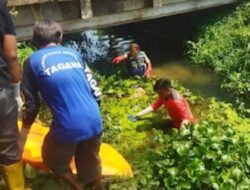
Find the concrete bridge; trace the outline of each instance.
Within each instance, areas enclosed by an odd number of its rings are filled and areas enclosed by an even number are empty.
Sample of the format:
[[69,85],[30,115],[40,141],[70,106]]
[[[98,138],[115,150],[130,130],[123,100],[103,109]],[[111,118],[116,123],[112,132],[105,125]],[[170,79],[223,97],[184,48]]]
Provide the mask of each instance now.
[[18,39],[21,40],[25,40],[30,38],[32,34],[32,27],[35,21],[48,18],[58,21],[63,27],[65,33],[82,31],[87,29],[96,28],[100,28],[122,24],[140,21],[173,15],[224,5],[236,2],[240,0],[8,0],[8,5],[12,11],[17,14],[13,16],[14,22],[16,27]]

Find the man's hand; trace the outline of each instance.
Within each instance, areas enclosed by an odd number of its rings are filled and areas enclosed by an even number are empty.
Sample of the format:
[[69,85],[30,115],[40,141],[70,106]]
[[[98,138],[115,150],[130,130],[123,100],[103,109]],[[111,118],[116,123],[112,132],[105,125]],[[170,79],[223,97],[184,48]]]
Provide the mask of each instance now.
[[120,55],[122,56],[118,56],[112,60],[112,63],[117,64],[118,64],[122,61],[126,59],[128,57],[125,55]]
[[18,109],[18,113],[20,113],[23,105],[23,103],[20,93],[20,82],[16,83],[12,83],[11,85],[14,97],[17,102]]
[[147,69],[145,73],[145,77],[148,79],[151,78],[151,70],[149,70]]
[[22,98],[20,96],[15,98],[17,102],[18,110],[19,115],[20,114],[22,109],[23,103]]
[[186,126],[190,123],[189,120],[183,120],[181,123],[181,127]]
[[139,119],[138,118],[137,116],[134,116],[130,114],[128,114],[128,119],[133,122],[135,122]]

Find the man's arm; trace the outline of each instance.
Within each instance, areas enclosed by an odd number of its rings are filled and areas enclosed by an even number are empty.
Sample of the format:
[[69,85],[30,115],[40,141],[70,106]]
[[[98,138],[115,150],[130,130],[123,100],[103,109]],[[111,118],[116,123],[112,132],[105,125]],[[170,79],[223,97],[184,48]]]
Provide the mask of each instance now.
[[128,58],[128,54],[124,54],[119,56],[118,56],[113,59],[112,62],[112,63],[117,64],[118,64],[123,61],[127,59]]
[[151,77],[152,65],[150,60],[145,53],[145,62],[147,65],[145,73],[146,78],[150,78]]
[[143,110],[139,112],[134,116],[139,117],[140,117],[149,113],[159,108],[163,103],[162,99],[160,98],[159,98],[156,100],[149,106]]
[[19,144],[19,145],[22,150],[24,146],[27,138],[27,136],[32,125],[36,118],[39,111],[40,103],[39,99],[38,90],[35,77],[30,64],[29,59],[25,61],[24,66],[23,78],[21,86],[22,87],[22,91],[24,98],[25,101],[24,108],[22,116],[22,128],[21,128]]
[[128,114],[128,119],[133,122],[136,122],[138,119],[139,118],[142,116],[147,114],[153,111],[153,109],[151,105],[149,106],[143,110],[137,113],[136,115]]
[[24,106],[22,121],[23,121],[23,125],[27,126],[31,126],[35,120],[39,111],[40,104],[38,92],[38,88],[37,86],[35,77],[29,61],[29,59],[27,59],[24,64],[24,68],[22,84],[21,85],[22,91],[24,98],[25,101]]
[[21,68],[18,62],[17,55],[16,36],[14,25],[6,5],[3,4],[2,6],[3,6],[2,12],[5,25],[4,31],[3,42],[3,52],[8,65],[9,73],[11,76],[11,81],[12,83],[16,83],[20,81],[21,79]]
[[92,72],[86,63],[85,62],[85,66],[84,71],[86,75],[88,81],[91,88],[91,91],[98,104],[100,105],[101,101],[101,94],[102,96],[101,90],[98,85],[98,83],[94,76]]
[[8,70],[8,72],[11,78],[11,85],[13,93],[14,96],[17,102],[18,108],[18,112],[20,113],[23,103],[20,94],[20,90],[21,70],[20,65],[19,65],[17,57],[16,36],[14,26],[10,15],[5,2],[1,1],[1,20],[2,22],[1,29],[3,36],[1,44],[1,48],[3,53],[4,58],[5,58]]
[[16,38],[14,35],[6,34],[4,36],[3,50],[8,66],[8,70],[11,77],[11,82],[14,83],[18,83],[21,79],[21,69],[19,63],[18,64],[16,45]]
[[147,55],[145,53],[145,58],[144,56],[145,60],[146,65],[147,64],[151,64],[151,62]]
[[139,112],[135,115],[136,117],[140,117],[149,113],[155,110],[153,108],[151,105],[149,106],[143,110]]

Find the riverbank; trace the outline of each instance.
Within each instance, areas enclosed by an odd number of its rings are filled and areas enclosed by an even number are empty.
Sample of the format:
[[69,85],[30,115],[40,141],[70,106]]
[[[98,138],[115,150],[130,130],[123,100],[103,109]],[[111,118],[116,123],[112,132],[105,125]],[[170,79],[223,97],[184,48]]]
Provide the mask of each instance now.
[[[92,66],[108,72],[96,73],[103,93],[101,108],[104,124],[103,141],[111,144],[128,160],[132,167],[135,175],[132,179],[111,178],[104,185],[107,190],[128,190],[197,189],[250,189],[249,173],[250,169],[249,159],[250,151],[249,147],[250,137],[250,119],[241,117],[230,103],[221,100],[217,95],[206,95],[206,91],[213,93],[220,84],[220,79],[215,79],[213,73],[209,73],[206,67],[197,70],[197,74],[193,73],[198,68],[194,68],[187,62],[182,62],[183,55],[182,48],[184,38],[180,38],[178,42],[174,45],[175,40],[168,41],[171,37],[170,33],[162,34],[158,40],[149,35],[142,34],[133,36],[125,30],[130,26],[120,27],[122,33],[110,31],[98,30],[74,35],[75,40],[69,40],[66,45],[77,49],[85,58],[88,63],[93,63]],[[132,122],[127,119],[128,114],[133,114],[146,107],[157,97],[152,89],[155,79],[147,80],[140,78],[126,78],[122,70],[126,69],[125,65],[116,66],[110,63],[113,57],[127,51],[130,43],[135,41],[139,42],[142,48],[154,62],[153,66],[154,74],[159,77],[168,77],[175,80],[174,87],[189,100],[192,111],[198,120],[196,125],[183,128],[179,131],[166,128],[167,115],[163,109],[145,116],[137,122]],[[26,178],[28,183],[34,190],[61,189],[71,189],[55,176],[26,167]],[[45,123],[50,123],[51,117],[48,110],[43,104],[38,118]],[[26,48],[19,52],[23,58],[32,52],[32,49]],[[180,50],[175,54],[176,46]],[[204,94],[197,92],[204,89]],[[179,30],[178,34],[183,33]],[[228,95],[227,91],[224,96]]]
[[[250,131],[248,127],[250,124],[250,119],[241,118],[233,108],[232,105],[219,101],[214,98],[206,99],[181,86],[176,80],[174,83],[174,87],[187,98],[191,106],[192,111],[198,120],[197,125],[191,126],[183,131],[177,131],[173,129],[167,129],[166,124],[167,114],[163,108],[154,113],[147,115],[137,122],[132,122],[127,119],[127,114],[133,114],[149,105],[157,96],[152,89],[155,79],[147,80],[141,78],[135,79],[128,79],[115,75],[107,77],[108,76],[97,75],[103,92],[101,108],[104,124],[103,141],[112,145],[128,160],[132,167],[135,175],[132,179],[109,178],[108,182],[105,183],[105,189],[109,190],[128,189],[135,190],[139,189],[146,190],[166,188],[161,180],[163,180],[160,176],[165,176],[164,178],[171,178],[170,174],[166,174],[154,173],[156,166],[155,158],[150,156],[167,150],[175,145],[177,139],[185,144],[188,143],[193,143],[193,140],[182,137],[183,133],[189,133],[189,129],[201,130],[212,130],[214,135],[210,136],[203,135],[207,133],[205,131],[202,136],[203,141],[218,146],[224,132],[235,135],[231,140],[235,139],[235,145],[240,147],[234,148],[232,155],[237,154],[241,154],[244,143],[246,154],[249,150],[246,144],[250,142]],[[66,185],[53,176],[29,168],[25,175],[29,177],[30,184],[36,190],[45,190],[45,187],[52,187],[58,190]],[[217,166],[224,168],[216,172],[212,175],[222,176],[224,171],[228,171],[229,176],[231,167],[226,166],[224,161]],[[178,167],[178,162],[170,166],[162,164],[159,167],[166,172],[169,168]],[[40,114],[40,119],[48,122],[48,110],[44,109],[42,114]],[[195,187],[195,183],[191,182],[195,176],[185,181],[189,183],[188,187]],[[159,159],[167,159],[171,154],[164,153]],[[207,172],[214,170],[208,168],[205,161],[204,166]],[[242,176],[245,176],[245,169],[238,166],[241,170]],[[247,185],[250,179],[246,178],[248,181],[240,181],[238,182]],[[197,145],[192,145],[189,150],[196,150]],[[239,162],[245,165],[247,156]],[[220,150],[225,154],[228,150],[221,147]],[[238,138],[243,139],[242,144],[238,144]],[[210,147],[205,154],[211,154]],[[171,188],[176,189],[176,186],[172,183]],[[224,181],[220,176],[221,185]],[[201,179],[197,178],[196,180],[197,184]],[[43,114],[45,114],[46,118],[42,118]],[[233,160],[238,159],[233,156]],[[188,169],[192,173],[192,169]],[[230,152],[227,153],[231,156]]]

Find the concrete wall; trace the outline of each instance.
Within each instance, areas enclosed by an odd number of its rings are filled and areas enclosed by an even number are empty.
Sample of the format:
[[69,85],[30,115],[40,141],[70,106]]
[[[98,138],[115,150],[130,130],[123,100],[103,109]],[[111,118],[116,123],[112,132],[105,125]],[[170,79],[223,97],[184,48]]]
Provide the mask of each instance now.
[[162,0],[163,5],[167,5],[177,3],[179,3],[187,1],[189,0]]
[[[81,8],[84,8],[86,1],[78,0],[8,0],[8,7],[15,7],[15,9],[18,13],[17,17],[13,17],[14,22],[16,26],[23,26],[32,25],[36,20],[40,20],[46,18],[50,18],[57,21],[70,20],[74,19],[78,19],[82,17],[81,13]],[[152,7],[152,0],[95,0],[91,0],[91,10],[90,10],[93,14],[90,16],[99,16],[112,14],[141,9],[146,8]],[[85,14],[84,11],[82,14]]]
[[105,15],[110,14],[123,12],[128,11],[141,9],[146,8],[148,8],[152,6],[152,0],[105,0],[105,4],[103,0],[92,0],[92,4],[93,14],[95,16]]
[[34,4],[30,6],[16,6],[15,9],[18,13],[17,16],[13,17],[14,24],[18,27],[33,25],[36,20],[41,20],[47,18],[49,18],[58,21],[77,19],[81,17],[80,3],[77,1],[73,1],[69,2],[48,2],[40,4]]
[[60,2],[71,1],[75,1],[73,0],[8,0],[8,5],[11,6],[20,6],[27,5],[40,4],[48,2]]
[[22,40],[29,39],[32,34],[32,28],[35,21],[47,18],[58,21],[63,26],[64,32],[77,32],[92,28],[96,28],[105,27],[151,19],[189,12],[212,7],[220,6],[239,1],[240,0],[8,0],[8,6],[15,9],[18,13],[13,19],[16,26],[18,39]]

